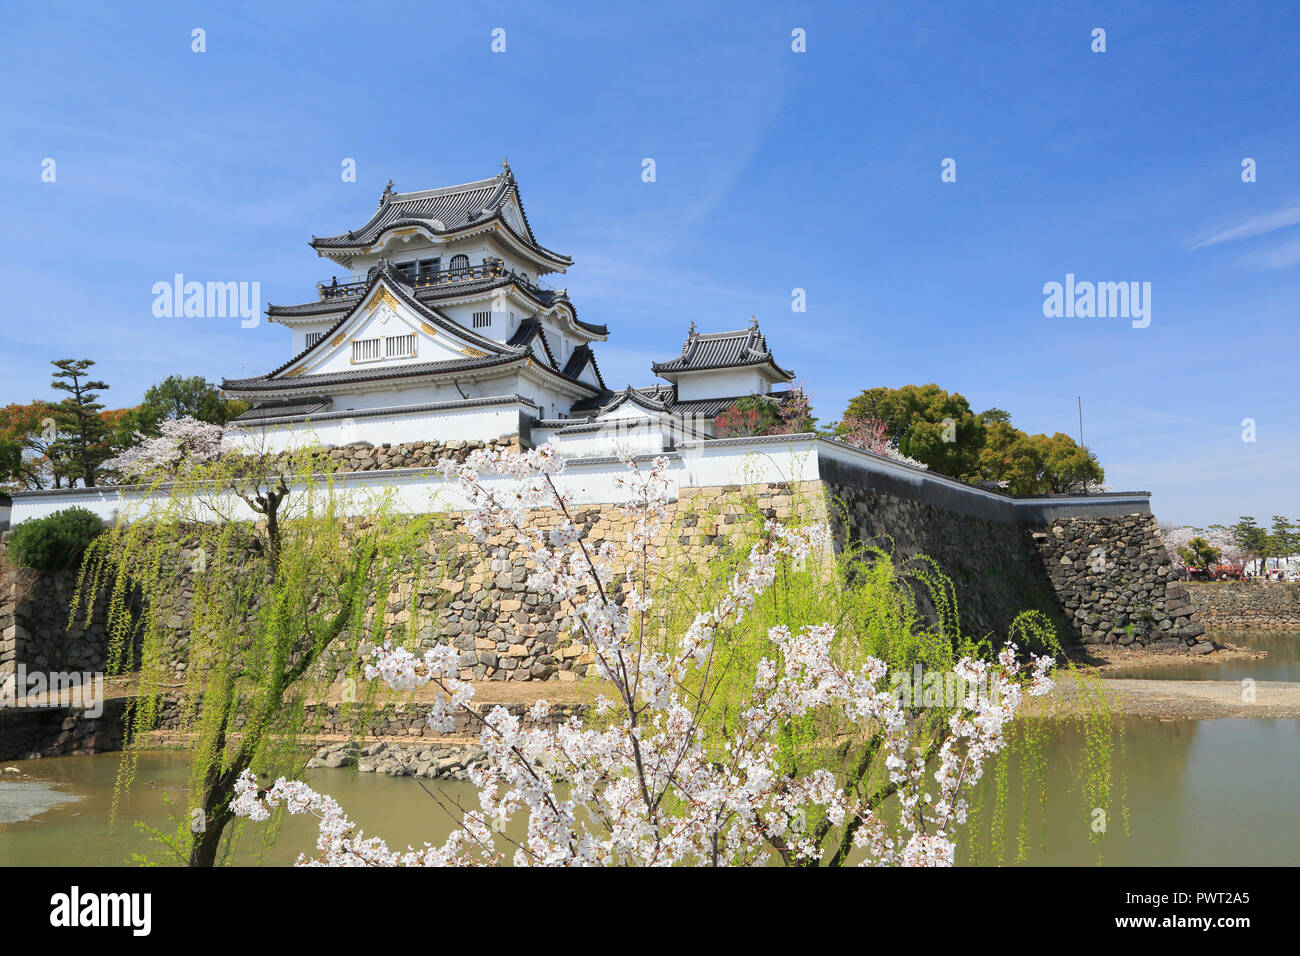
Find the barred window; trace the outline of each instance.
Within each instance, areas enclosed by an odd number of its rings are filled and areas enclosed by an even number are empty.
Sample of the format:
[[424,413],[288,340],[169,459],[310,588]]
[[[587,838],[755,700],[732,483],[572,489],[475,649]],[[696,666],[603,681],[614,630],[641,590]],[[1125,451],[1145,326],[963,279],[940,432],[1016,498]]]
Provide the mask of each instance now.
[[459,254],[452,257],[450,261],[450,270],[457,270],[468,269],[470,264],[468,256],[463,254]]
[[492,325],[492,311],[474,312],[473,317],[472,327],[476,329],[488,327]]
[[381,348],[381,342],[379,338],[363,340],[353,340],[352,345],[352,361],[356,362],[377,360],[382,357]]
[[386,339],[386,357],[390,358],[397,357],[407,357],[415,355],[416,349],[416,337],[414,333],[391,336]]
[[319,342],[325,334],[324,331],[306,332],[306,347],[310,348]]

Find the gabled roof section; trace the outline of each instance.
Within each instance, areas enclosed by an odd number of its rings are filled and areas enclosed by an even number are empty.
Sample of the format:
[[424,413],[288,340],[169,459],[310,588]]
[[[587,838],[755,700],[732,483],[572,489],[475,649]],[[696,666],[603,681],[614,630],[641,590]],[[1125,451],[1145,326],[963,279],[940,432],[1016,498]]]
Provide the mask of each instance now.
[[577,379],[589,364],[602,390],[606,388],[604,381],[595,358],[594,352],[588,345],[584,344],[574,349],[562,372],[568,377]]
[[[264,375],[235,379],[223,379],[222,388],[236,394],[276,392],[290,394],[304,393],[311,395],[338,386],[511,366],[528,364],[591,393],[599,388],[567,374],[557,366],[540,332],[542,323],[536,318],[526,320],[506,345],[476,333],[414,297],[400,272],[385,262],[372,278],[366,290],[317,342],[280,367]],[[380,286],[400,303],[405,304],[422,320],[472,345],[483,354],[447,360],[375,366],[347,371],[304,374],[284,374],[317,351],[335,347],[331,339],[360,312],[367,310]],[[541,338],[550,364],[538,360],[530,345],[533,338]],[[293,403],[305,403],[310,400],[294,398]]]
[[[316,352],[331,348],[334,335],[359,312],[365,309],[377,286],[381,285],[401,302],[409,306],[420,318],[441,329],[467,341],[490,354],[498,354],[504,351],[499,343],[466,328],[435,308],[422,302],[413,295],[404,274],[394,268],[386,260],[382,260],[362,293],[352,301],[345,312],[324,332],[318,340],[277,368],[257,378],[275,378]],[[268,305],[268,315],[276,308]],[[222,380],[233,382],[252,380]]]
[[558,369],[559,365],[544,334],[543,324],[537,317],[533,316],[523,320],[518,328],[507,341],[507,345],[517,349],[530,350],[534,342],[540,342],[543,352],[551,366]]
[[680,357],[667,362],[652,364],[652,371],[656,374],[689,372],[768,365],[779,378],[788,381],[794,379],[794,373],[781,367],[776,363],[756,320],[752,319],[749,327],[741,330],[713,333],[698,333],[692,323]]
[[[575,415],[584,413],[591,414],[597,413],[621,396],[622,392],[605,391],[604,393],[571,404],[571,410]],[[639,392],[647,399],[658,404],[672,404],[675,388],[671,385],[656,384],[649,386],[640,387],[633,389]]]
[[405,193],[393,192],[391,179],[381,197],[377,211],[363,226],[335,236],[313,237],[310,245],[323,254],[352,252],[369,246],[391,227],[416,226],[440,236],[483,225],[495,219],[527,248],[559,266],[572,265],[572,258],[542,246],[537,242],[527,218],[517,184],[508,163],[503,163],[503,172],[493,178],[458,185]]
[[622,392],[614,393],[612,400],[602,406],[599,414],[604,415],[627,403],[631,403],[647,411],[668,413],[669,405],[665,402],[657,400],[645,394],[640,390],[628,385]]

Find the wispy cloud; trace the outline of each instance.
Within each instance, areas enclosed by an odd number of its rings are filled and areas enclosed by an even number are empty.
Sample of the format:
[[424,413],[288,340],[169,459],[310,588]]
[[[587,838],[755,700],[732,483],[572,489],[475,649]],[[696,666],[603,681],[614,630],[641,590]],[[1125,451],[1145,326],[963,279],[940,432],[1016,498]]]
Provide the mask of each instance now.
[[1238,225],[1213,235],[1192,245],[1190,249],[1195,250],[1207,247],[1268,234],[1300,224],[1300,203],[1269,214],[1253,217]]
[[1264,269],[1277,269],[1290,267],[1300,263],[1300,240],[1294,240],[1283,244],[1272,249],[1258,252],[1244,257],[1243,262]]

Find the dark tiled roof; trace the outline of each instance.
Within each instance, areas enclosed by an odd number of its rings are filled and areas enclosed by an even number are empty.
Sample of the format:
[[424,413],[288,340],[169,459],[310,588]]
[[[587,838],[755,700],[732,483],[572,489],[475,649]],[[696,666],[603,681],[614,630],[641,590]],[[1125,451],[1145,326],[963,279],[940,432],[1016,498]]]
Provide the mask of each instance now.
[[[406,193],[394,193],[388,188],[381,198],[378,210],[364,226],[340,235],[312,238],[311,246],[326,253],[331,250],[345,251],[369,245],[387,228],[405,225],[420,226],[436,234],[445,234],[497,220],[524,244],[548,258],[567,264],[573,262],[569,257],[543,247],[536,241],[527,218],[514,176],[508,167],[495,178],[442,188]],[[503,211],[512,195],[516,200],[522,220],[517,228],[505,219]]]
[[[551,290],[540,289],[523,283],[511,275],[494,276],[429,286],[411,287],[410,282],[400,270],[394,270],[394,278],[408,287],[412,296],[422,302],[432,302],[464,296],[512,285],[543,307],[549,308],[558,302],[566,304],[573,313],[576,325],[595,335],[608,336],[607,326],[582,321],[578,316],[577,310],[566,294]],[[327,316],[350,310],[358,296],[349,296],[288,306],[268,305],[267,314],[272,318],[279,316]]]
[[270,375],[223,380],[222,388],[238,392],[259,391],[274,391],[299,388],[312,389],[327,386],[477,369],[525,361],[528,356],[513,350],[504,354],[401,365],[378,366],[332,373],[315,374],[298,378],[275,378]]
[[573,351],[564,369],[564,374],[569,377],[577,378],[589,362],[601,387],[605,389],[605,384],[593,351],[588,345],[584,344]]
[[736,396],[721,398],[675,402],[672,407],[673,413],[685,416],[715,418],[728,408],[744,398],[751,398],[755,397],[772,401],[779,404],[781,398],[785,393],[780,393],[776,395]]
[[651,365],[656,374],[743,367],[766,364],[787,380],[794,378],[794,373],[781,368],[775,361],[755,320],[748,329],[715,333],[697,333],[692,326],[680,356],[667,362]]
[[[675,397],[675,387],[671,385],[655,385],[633,389],[643,401],[664,406],[675,415],[715,418],[729,407],[745,398],[759,398],[779,404],[792,392],[784,391],[761,395],[735,396],[684,401],[677,401]],[[574,414],[594,416],[623,397],[624,392],[607,392],[592,398],[573,403],[571,409]]]
[[251,409],[234,419],[235,423],[248,423],[273,418],[304,416],[327,410],[331,407],[331,399],[327,397],[304,398],[280,402],[268,402]]

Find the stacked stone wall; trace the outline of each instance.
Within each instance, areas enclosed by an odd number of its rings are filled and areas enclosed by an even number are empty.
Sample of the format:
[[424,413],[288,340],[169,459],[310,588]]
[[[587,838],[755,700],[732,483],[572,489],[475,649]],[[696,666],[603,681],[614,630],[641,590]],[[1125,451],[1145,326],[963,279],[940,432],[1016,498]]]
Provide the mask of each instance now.
[[1216,630],[1245,630],[1249,629],[1300,630],[1300,583],[1282,582],[1225,582],[1188,582],[1183,585],[1204,626]]
[[1084,644],[1109,644],[1174,653],[1208,653],[1214,645],[1203,637],[1205,628],[1171,564],[1153,514],[1145,513],[1114,517],[1056,519],[1047,527],[1030,530],[1031,538],[1052,581],[1052,589],[1075,633]]

